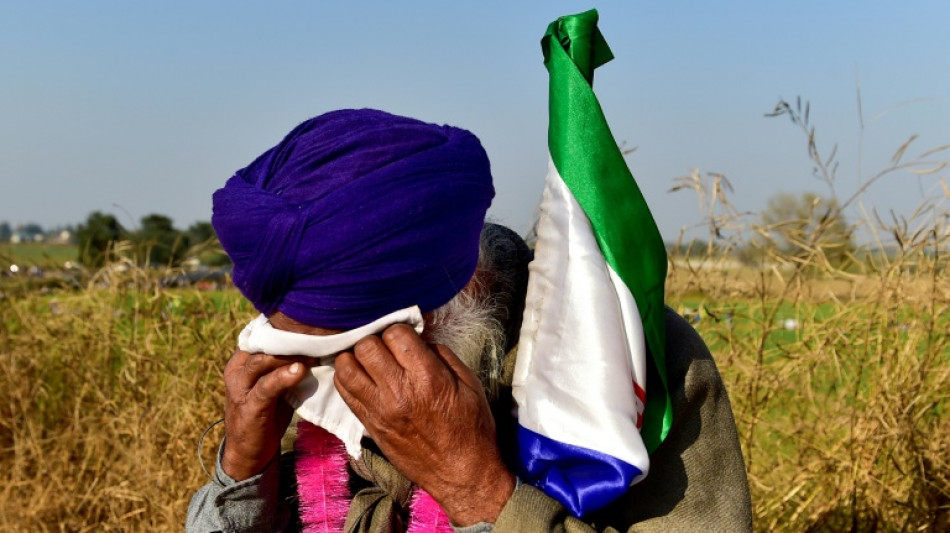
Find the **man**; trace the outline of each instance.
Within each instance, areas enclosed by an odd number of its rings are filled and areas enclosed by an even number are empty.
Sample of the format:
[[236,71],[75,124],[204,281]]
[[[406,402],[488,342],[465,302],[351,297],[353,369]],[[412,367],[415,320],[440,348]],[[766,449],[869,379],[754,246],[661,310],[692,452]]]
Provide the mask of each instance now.
[[[215,479],[196,494],[189,509],[189,531],[270,531],[313,530],[380,531],[425,530],[424,509],[412,492],[431,496],[454,528],[466,531],[637,531],[705,528],[736,531],[751,529],[748,489],[731,412],[719,375],[701,339],[677,316],[667,313],[668,377],[674,403],[674,424],[667,439],[653,455],[650,475],[611,506],[581,519],[570,516],[558,502],[514,477],[510,386],[530,251],[512,231],[483,222],[493,191],[487,158],[476,138],[468,132],[369,110],[332,112],[304,123],[216,192],[213,223],[235,265],[234,282],[262,313],[273,337],[297,342],[286,333],[307,334],[315,346],[399,312],[420,308],[423,325],[392,324],[320,359],[238,350],[226,366],[226,437],[219,452]],[[291,398],[301,413],[343,440],[349,453],[342,481],[324,476],[315,483],[298,465],[295,482],[293,455],[279,456],[280,442],[293,413],[283,398]],[[298,392],[307,380],[320,380],[305,389],[314,395],[337,393],[358,421],[307,409]],[[343,452],[320,452],[321,471]],[[335,481],[343,494],[328,496]],[[312,451],[298,446],[298,459]],[[324,510],[339,505],[339,514]]]

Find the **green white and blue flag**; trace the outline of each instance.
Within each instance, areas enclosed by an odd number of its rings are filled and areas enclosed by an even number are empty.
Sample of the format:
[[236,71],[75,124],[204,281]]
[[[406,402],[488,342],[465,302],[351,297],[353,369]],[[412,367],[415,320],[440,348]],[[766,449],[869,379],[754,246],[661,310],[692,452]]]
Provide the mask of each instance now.
[[648,473],[650,453],[665,439],[673,419],[666,382],[664,285],[667,267],[665,247],[653,217],[611,133],[592,87],[594,69],[614,58],[598,28],[596,10],[557,19],[548,28],[541,44],[550,78],[549,167],[541,203],[534,262],[530,265],[529,283],[513,386],[518,411],[521,478],[547,492],[577,516],[605,507]]

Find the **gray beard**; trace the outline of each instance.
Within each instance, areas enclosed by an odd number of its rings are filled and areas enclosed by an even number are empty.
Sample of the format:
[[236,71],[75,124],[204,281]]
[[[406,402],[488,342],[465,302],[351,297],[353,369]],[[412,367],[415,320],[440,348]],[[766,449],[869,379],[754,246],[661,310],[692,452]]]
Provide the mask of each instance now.
[[478,263],[474,274],[468,284],[448,303],[426,315],[426,331],[422,335],[430,342],[446,345],[470,368],[479,376],[490,400],[496,397],[502,362],[506,349],[506,326],[513,318],[511,314],[513,308],[519,307],[519,302],[514,301],[518,293],[523,304],[523,293],[518,292],[519,269],[525,265],[509,260],[519,255],[518,241],[524,248],[524,244],[514,232],[496,224],[487,223],[481,234]]
[[446,345],[465,364],[478,375],[490,400],[496,396],[501,364],[505,349],[505,328],[496,317],[496,312],[489,299],[474,296],[481,292],[470,285],[450,301],[427,316],[426,329],[423,335],[429,342]]

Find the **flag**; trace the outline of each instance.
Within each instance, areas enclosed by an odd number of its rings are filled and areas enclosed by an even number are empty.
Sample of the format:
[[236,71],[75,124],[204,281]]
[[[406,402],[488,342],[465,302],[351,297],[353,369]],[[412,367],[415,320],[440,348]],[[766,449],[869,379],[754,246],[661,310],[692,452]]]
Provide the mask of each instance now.
[[667,266],[665,247],[657,227],[613,137],[592,88],[593,70],[614,57],[597,27],[598,13],[594,10],[561,18],[550,24],[541,43],[549,76],[549,167],[542,198],[534,261],[530,265],[526,304],[513,383],[518,416],[519,476],[561,502],[576,517],[607,506],[648,473],[649,455],[666,437],[672,421],[672,409],[666,386],[664,285]]

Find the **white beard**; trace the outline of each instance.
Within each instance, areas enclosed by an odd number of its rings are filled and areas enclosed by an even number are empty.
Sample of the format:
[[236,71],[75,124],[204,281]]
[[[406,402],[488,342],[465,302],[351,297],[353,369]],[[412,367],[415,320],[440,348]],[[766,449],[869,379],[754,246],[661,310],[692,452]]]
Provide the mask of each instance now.
[[473,290],[472,283],[446,304],[426,316],[426,328],[422,336],[429,342],[446,345],[465,364],[479,376],[489,398],[495,397],[500,373],[501,360],[504,355],[505,341],[504,327],[498,320],[490,299],[472,296],[483,291]]

